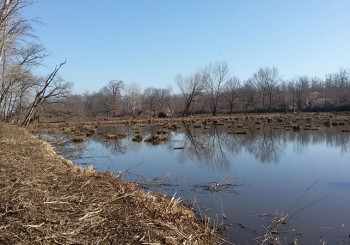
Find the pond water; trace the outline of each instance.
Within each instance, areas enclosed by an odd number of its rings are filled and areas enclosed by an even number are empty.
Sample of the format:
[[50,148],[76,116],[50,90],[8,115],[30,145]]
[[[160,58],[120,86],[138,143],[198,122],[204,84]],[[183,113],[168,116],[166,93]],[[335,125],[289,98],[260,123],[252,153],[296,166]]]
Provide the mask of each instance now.
[[[223,237],[229,241],[240,244],[257,244],[256,238],[262,244],[263,236],[271,226],[278,224],[273,221],[277,217],[288,217],[277,233],[269,235],[278,237],[283,244],[296,240],[298,244],[350,244],[350,133],[341,131],[338,127],[324,128],[320,127],[315,130],[296,130],[277,127],[271,124],[251,125],[246,127],[247,134],[233,134],[233,128],[223,125],[212,125],[208,127],[198,127],[188,124],[175,131],[168,132],[166,136],[168,140],[156,145],[146,142],[137,142],[131,141],[135,134],[140,134],[145,138],[156,133],[160,128],[155,126],[137,127],[139,126],[99,127],[96,134],[80,144],[69,143],[69,137],[61,136],[66,140],[60,154],[83,166],[92,165],[98,171],[111,171],[121,175],[124,180],[141,182],[141,186],[149,190],[181,198],[182,202],[193,204],[199,215],[210,217],[212,221],[223,228]],[[125,139],[106,140],[105,133],[117,134],[121,132],[126,133]]]

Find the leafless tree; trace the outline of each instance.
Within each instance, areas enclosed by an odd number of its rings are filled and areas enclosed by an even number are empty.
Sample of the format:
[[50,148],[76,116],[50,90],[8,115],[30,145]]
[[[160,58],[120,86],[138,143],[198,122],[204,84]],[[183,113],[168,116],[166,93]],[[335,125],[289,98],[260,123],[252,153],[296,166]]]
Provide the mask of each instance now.
[[33,1],[27,0],[0,0],[0,107],[1,117],[9,122],[14,116],[15,111],[19,114],[21,114],[22,105],[24,94],[32,85],[33,77],[31,74],[31,69],[39,64],[46,55],[42,46],[31,42],[34,36],[31,32],[31,23],[35,20],[27,20],[23,18],[21,11],[23,8],[33,3]]
[[35,1],[27,0],[0,0],[0,97],[0,107],[1,117],[8,121],[16,117],[18,122],[21,118],[23,113],[27,110],[26,115],[21,125],[27,125],[30,121],[38,108],[44,105],[44,102],[51,103],[56,99],[66,95],[71,85],[63,81],[57,74],[59,70],[65,62],[56,67],[52,73],[45,78],[38,77],[32,74],[33,68],[41,64],[43,59],[46,57],[45,49],[39,44],[32,42],[35,38],[31,31],[31,24],[36,20],[28,20],[24,19],[21,13],[22,9],[33,3]]
[[102,106],[101,108],[105,113],[107,117],[111,116],[115,117],[117,114],[118,105],[121,103],[121,91],[124,87],[124,82],[119,80],[112,80],[105,86],[99,91],[99,102]]
[[190,113],[192,104],[194,103],[199,96],[203,94],[204,88],[204,74],[200,72],[196,72],[185,79],[182,75],[178,75],[175,80],[180,90],[184,100],[185,104],[184,111],[183,109],[182,116],[188,116]]
[[85,113],[86,116],[91,117],[95,117],[100,113],[99,102],[101,98],[100,97],[98,93],[94,93],[86,92],[82,95],[83,98]]
[[241,90],[240,85],[240,81],[237,77],[233,76],[227,82],[224,87],[224,91],[223,92],[225,98],[228,103],[229,107],[229,111],[231,115],[237,102],[239,94]]
[[253,82],[250,80],[246,80],[248,81],[245,81],[241,91],[240,98],[241,102],[242,102],[245,114],[247,113],[249,108],[255,109],[256,105],[256,89]]
[[145,89],[143,94],[144,100],[145,105],[147,105],[149,110],[153,111],[153,116],[155,116],[157,112],[164,112],[166,108],[167,109],[169,110],[170,90],[170,89],[157,88],[151,87],[149,87]]
[[350,69],[340,69],[338,72],[327,74],[324,83],[324,88],[325,106],[330,103],[332,102],[336,104],[345,104],[350,102],[350,98],[349,94],[350,88]]
[[309,84],[309,79],[305,76],[301,77],[300,77],[296,80],[295,84],[296,102],[298,111],[302,111],[304,109],[309,90],[310,82]]
[[215,63],[210,63],[204,70],[203,75],[204,87],[208,97],[209,101],[210,108],[213,116],[216,116],[218,104],[220,99],[223,94],[222,91],[228,79],[229,72],[229,68],[227,63],[225,62],[217,62]]
[[[278,71],[275,67],[271,69],[269,68],[260,68],[257,72],[253,74],[252,80],[259,92],[260,96],[262,100],[262,105],[265,112],[268,110],[268,112],[271,112],[272,103],[272,99],[275,95],[275,91],[280,81],[280,76]],[[268,107],[267,109],[266,106],[266,100],[268,100]]]
[[149,87],[145,89],[143,93],[144,100],[144,104],[148,107],[148,109],[152,111],[154,117],[156,114],[156,88],[152,87]]
[[141,91],[140,86],[136,83],[131,83],[126,86],[124,97],[124,101],[126,104],[127,111],[132,114],[132,116],[136,117],[137,114],[141,113],[142,109],[142,104],[141,106],[142,100]]
[[36,109],[46,101],[50,99],[50,100],[57,99],[67,96],[70,91],[71,84],[68,83],[58,76],[57,77],[58,73],[61,68],[66,62],[62,62],[61,64],[55,67],[54,71],[49,74],[46,78],[42,79],[38,79],[38,81],[36,84],[36,91],[33,100],[25,118],[21,125],[25,126],[28,125],[34,115]]
[[111,103],[113,117],[117,115],[117,109],[121,99],[121,91],[124,87],[124,82],[120,80],[113,80],[108,83],[107,87],[109,91],[109,94],[111,98]]

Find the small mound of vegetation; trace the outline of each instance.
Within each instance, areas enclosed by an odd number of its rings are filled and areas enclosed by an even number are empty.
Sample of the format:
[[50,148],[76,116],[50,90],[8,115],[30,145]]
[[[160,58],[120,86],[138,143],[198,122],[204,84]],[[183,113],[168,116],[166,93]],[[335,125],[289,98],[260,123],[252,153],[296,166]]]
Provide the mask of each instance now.
[[157,145],[164,141],[168,140],[168,139],[165,135],[161,135],[155,134],[149,137],[144,140],[146,142],[152,143],[153,145]]
[[143,139],[142,135],[138,134],[136,134],[132,139],[132,141],[137,142],[142,142]]

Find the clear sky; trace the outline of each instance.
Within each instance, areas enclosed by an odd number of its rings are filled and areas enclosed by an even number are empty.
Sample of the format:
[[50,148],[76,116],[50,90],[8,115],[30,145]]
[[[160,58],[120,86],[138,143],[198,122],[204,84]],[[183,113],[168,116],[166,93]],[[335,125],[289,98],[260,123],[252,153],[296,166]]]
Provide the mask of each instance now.
[[34,25],[35,32],[50,53],[50,57],[46,59],[47,68],[42,68],[40,72],[47,72],[62,61],[67,60],[67,64],[62,69],[61,73],[64,79],[74,83],[74,92],[96,91],[113,79],[122,80],[126,83],[139,83],[143,89],[149,86],[166,88],[169,84],[176,88],[174,78],[179,73],[187,75],[211,62],[224,60],[229,64],[231,72],[242,80],[247,79],[261,67],[269,67],[276,66],[285,79],[303,75],[324,77],[326,73],[335,72],[342,68],[350,68],[350,0],[342,0],[186,0],[39,0],[39,2],[26,9],[24,13],[27,18],[40,17],[44,26]]

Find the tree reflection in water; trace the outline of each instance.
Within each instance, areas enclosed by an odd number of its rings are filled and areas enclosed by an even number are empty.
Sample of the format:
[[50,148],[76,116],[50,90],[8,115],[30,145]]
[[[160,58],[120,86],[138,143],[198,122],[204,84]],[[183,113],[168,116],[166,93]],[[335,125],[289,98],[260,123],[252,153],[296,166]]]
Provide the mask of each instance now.
[[189,124],[184,124],[183,127],[184,128],[183,143],[182,141],[183,148],[179,154],[178,157],[179,162],[183,163],[187,159],[195,160],[212,168],[226,170],[230,169],[230,160],[229,162],[227,147],[225,147],[224,134],[219,132],[218,128],[215,124],[207,130],[203,131],[199,129],[195,128]]
[[[273,163],[278,164],[288,144],[293,143],[293,150],[297,153],[303,153],[309,145],[315,145],[326,142],[326,146],[339,148],[342,153],[350,151],[350,133],[342,132],[340,128],[325,128],[319,127],[318,130],[302,130],[294,131],[291,129],[280,127],[276,128],[276,125],[271,124],[251,125],[245,125],[247,133],[244,135],[228,133],[234,131],[238,131],[237,125],[234,127],[213,124],[205,127],[196,127],[192,124],[188,123],[183,125],[182,129],[175,132],[168,132],[167,137],[167,141],[160,143],[170,153],[176,153],[178,162],[183,163],[188,159],[199,163],[213,169],[217,169],[225,171],[230,170],[230,165],[234,162],[234,157],[245,151],[252,155],[263,164]],[[133,126],[125,126],[121,127],[106,127],[102,129],[100,134],[92,137],[91,140],[98,142],[104,147],[117,155],[124,154],[128,152],[140,152],[146,143],[150,147],[158,147],[144,142],[138,143],[131,140],[135,134]],[[60,135],[51,136],[47,135],[43,138],[50,141],[56,141],[56,145],[61,154],[68,158],[73,160],[81,158],[82,151],[86,151],[86,144],[78,143],[80,144],[72,143],[69,137]],[[151,126],[143,128],[140,133],[145,137],[155,134],[160,129],[159,126]],[[112,140],[108,140],[103,136],[107,133],[111,133],[116,134],[122,132],[125,134],[125,138]],[[173,150],[180,147],[180,150]]]
[[187,159],[195,160],[212,168],[217,169],[228,170],[232,161],[234,156],[239,154],[243,151],[250,153],[263,164],[272,163],[278,164],[281,157],[287,147],[287,143],[293,143],[293,150],[297,153],[303,153],[309,145],[320,144],[326,142],[327,146],[339,148],[342,153],[350,151],[350,134],[342,132],[339,128],[320,128],[317,130],[307,130],[293,131],[286,128],[277,128],[272,124],[262,124],[258,128],[251,125],[248,129],[248,133],[244,135],[234,134],[228,134],[228,127],[213,125],[205,130],[196,128],[189,124],[183,126],[184,131],[177,134],[182,134],[182,140],[173,143],[169,145],[169,149],[180,145],[184,148],[180,152],[178,158],[179,162],[183,163]]
[[263,124],[260,130],[254,129],[250,130],[250,132],[247,136],[243,138],[242,143],[247,152],[251,154],[262,163],[278,163],[281,155],[286,145],[286,142],[280,130],[273,129],[273,125],[269,124]]
[[261,129],[251,128],[250,127],[248,135],[243,135],[227,134],[227,128],[221,126],[213,125],[206,130],[194,128],[191,124],[184,125],[183,139],[182,144],[183,148],[179,154],[178,160],[182,163],[187,159],[195,160],[211,168],[216,169],[228,170],[232,161],[234,156],[240,153],[244,150],[253,155],[262,163],[278,163],[280,156],[286,144],[286,140],[281,133],[283,131],[278,131],[273,129],[272,125],[263,125]]

